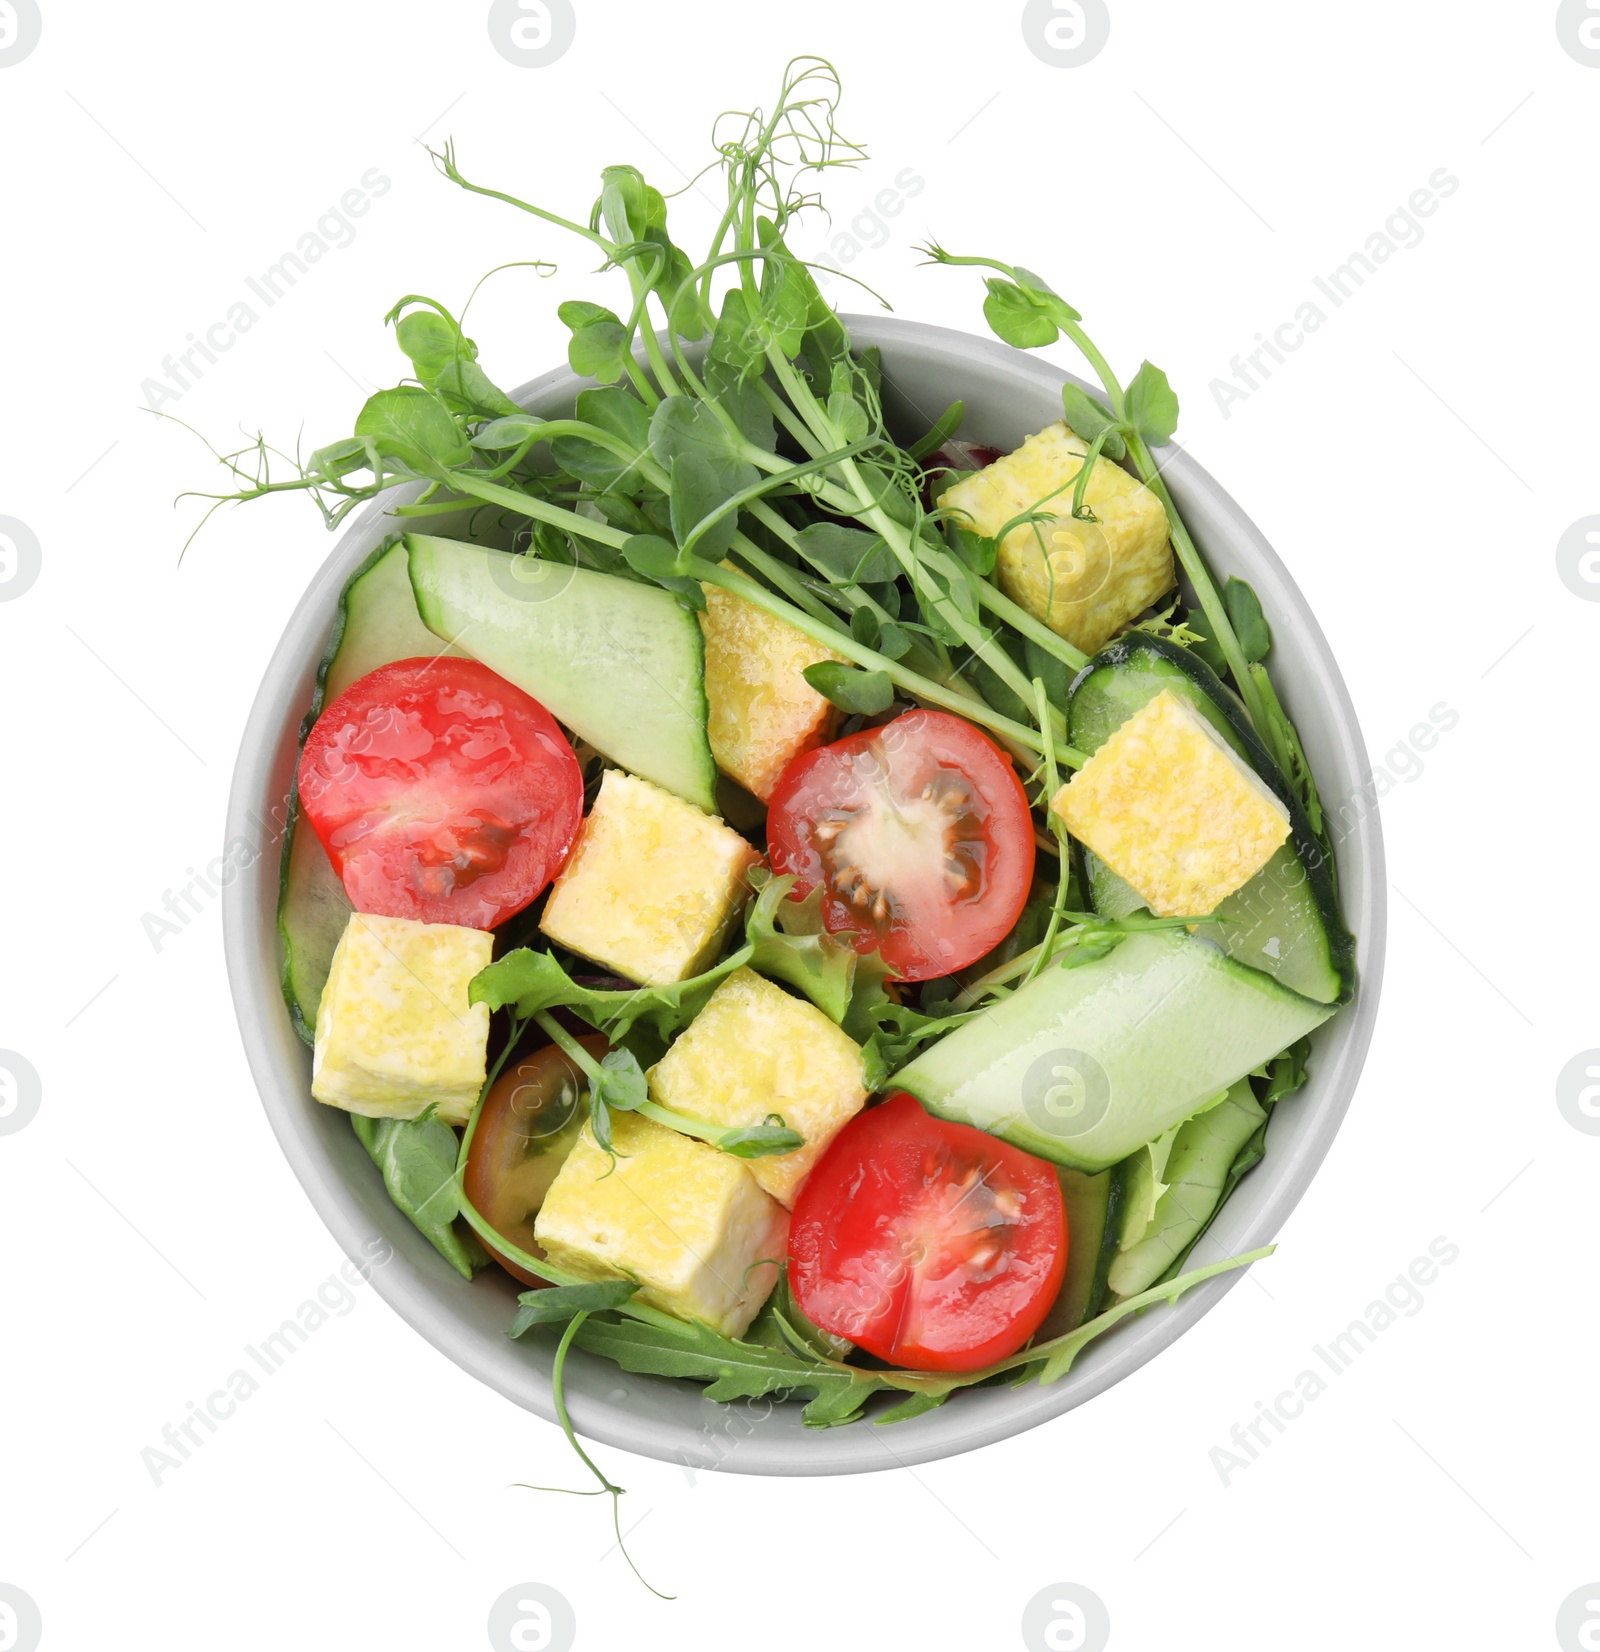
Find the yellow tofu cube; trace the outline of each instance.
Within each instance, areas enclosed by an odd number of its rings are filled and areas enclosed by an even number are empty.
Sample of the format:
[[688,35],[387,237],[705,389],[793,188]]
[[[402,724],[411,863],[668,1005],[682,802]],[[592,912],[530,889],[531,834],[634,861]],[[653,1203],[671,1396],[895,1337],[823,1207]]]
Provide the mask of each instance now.
[[320,1102],[372,1117],[415,1118],[433,1103],[441,1119],[455,1126],[466,1122],[485,1079],[489,1010],[468,1002],[468,983],[491,961],[493,936],[485,930],[353,912],[336,947],[317,1015],[311,1093]]
[[860,1047],[820,1010],[744,967],[720,984],[697,1017],[648,1075],[652,1099],[674,1111],[719,1125],[754,1126],[774,1112],[804,1137],[805,1146],[791,1153],[748,1160],[749,1172],[770,1195],[791,1207],[799,1185],[838,1131],[862,1108],[866,1100]]
[[1013,527],[999,543],[996,570],[999,585],[1009,597],[1087,653],[1094,652],[1176,583],[1167,517],[1157,496],[1117,464],[1101,456],[1090,475],[1084,500],[1099,522],[1089,523],[1072,518],[1073,486],[1088,445],[1063,422],[1057,421],[993,464],[945,489],[939,505],[966,513],[965,527],[990,538],[1015,517],[1035,509],[1053,514],[1053,520]]
[[1119,727],[1058,792],[1051,805],[1072,833],[1136,890],[1155,915],[1204,917],[1258,872],[1288,836],[1290,825],[1287,808],[1199,712],[1170,690],[1164,690]]
[[683,1318],[701,1321],[728,1337],[740,1336],[777,1282],[777,1266],[751,1266],[786,1256],[789,1213],[758,1186],[743,1162],[634,1113],[612,1115],[615,1162],[599,1147],[588,1124],[552,1184],[536,1219],[535,1235],[550,1262],[588,1281],[630,1276],[640,1281],[639,1301]]
[[643,985],[678,983],[710,965],[750,891],[744,873],[761,860],[759,854],[729,826],[663,789],[619,770],[608,770],[573,851],[553,887],[540,924],[549,938]]
[[709,708],[708,733],[713,754],[720,770],[762,801],[766,801],[791,758],[827,739],[835,723],[835,707],[807,683],[801,672],[811,664],[843,658],[801,632],[728,591],[705,585],[707,609],[699,618],[705,642],[705,683]]

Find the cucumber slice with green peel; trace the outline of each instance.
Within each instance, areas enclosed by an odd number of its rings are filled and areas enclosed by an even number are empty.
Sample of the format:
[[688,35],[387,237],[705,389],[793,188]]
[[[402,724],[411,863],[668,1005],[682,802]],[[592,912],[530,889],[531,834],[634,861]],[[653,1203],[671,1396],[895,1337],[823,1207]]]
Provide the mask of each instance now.
[[[353,574],[345,587],[301,732],[301,744],[325,706],[371,670],[400,659],[460,654],[461,650],[445,645],[421,622],[411,590],[408,553],[397,536],[378,548]],[[295,1029],[304,1042],[314,1044],[315,1018],[334,950],[352,910],[339,879],[313,830],[301,829],[297,795],[291,799],[280,876],[278,924],[283,961],[281,981]]]
[[[1069,742],[1092,755],[1109,735],[1165,688],[1192,704],[1284,803],[1290,813],[1290,836],[1259,873],[1224,901],[1196,933],[1215,942],[1238,961],[1268,973],[1298,993],[1325,1003],[1347,1002],[1354,990],[1354,943],[1340,916],[1332,864],[1282,773],[1248,723],[1236,700],[1203,660],[1165,639],[1134,631],[1123,635],[1096,655],[1074,681],[1069,704]],[[1109,917],[1122,917],[1146,904],[1136,891],[1093,854],[1085,850],[1084,861],[1093,909]]]
[[1066,1273],[1056,1302],[1034,1338],[1036,1342],[1067,1334],[1098,1314],[1106,1294],[1109,1271],[1117,1251],[1124,1173],[1120,1166],[1092,1175],[1064,1168],[1058,1171],[1064,1204],[1068,1239]]
[[1108,1273],[1108,1289],[1119,1299],[1135,1295],[1161,1279],[1204,1228],[1219,1205],[1237,1155],[1266,1120],[1247,1077],[1231,1087],[1221,1102],[1185,1122],[1176,1132],[1161,1175],[1164,1185],[1151,1216],[1131,1232],[1126,1223]]
[[610,575],[456,541],[407,534],[416,607],[429,628],[531,695],[573,732],[619,766],[715,815],[717,772],[707,733],[703,640],[697,619],[676,597],[661,588]]
[[907,1090],[938,1116],[970,1123],[1054,1163],[1093,1173],[1108,1168],[1164,1134],[1333,1014],[1334,1006],[1310,1000],[1181,930],[1136,932],[1100,958],[1068,968],[1059,963],[923,1052],[894,1076],[892,1087]]

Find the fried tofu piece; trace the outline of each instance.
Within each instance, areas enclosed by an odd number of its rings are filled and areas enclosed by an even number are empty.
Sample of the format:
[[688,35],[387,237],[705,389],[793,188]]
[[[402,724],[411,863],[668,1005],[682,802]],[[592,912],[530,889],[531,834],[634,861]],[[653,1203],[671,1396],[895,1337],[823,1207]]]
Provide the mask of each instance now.
[[1117,464],[1102,456],[1091,470],[1084,501],[1099,520],[1093,524],[1072,518],[1073,486],[1088,445],[1062,421],[1029,437],[1018,449],[945,490],[938,504],[966,513],[971,531],[992,538],[1011,520],[1031,510],[1053,513],[1053,520],[1013,527],[999,543],[996,568],[998,583],[1009,597],[1085,652],[1093,653],[1176,583],[1167,516],[1157,496]]
[[489,1011],[486,1005],[468,1003],[468,984],[492,959],[493,936],[479,929],[352,912],[335,951],[317,1015],[311,1092],[318,1101],[371,1117],[416,1118],[432,1103],[445,1123],[462,1125],[470,1114],[485,1077]]
[[843,658],[790,625],[720,587],[704,586],[707,608],[700,621],[705,643],[705,681],[709,710],[708,733],[713,754],[720,770],[762,801],[768,800],[782,771],[795,756],[826,741],[836,724],[836,708],[806,682],[801,672],[810,665]]
[[686,979],[713,961],[750,891],[744,875],[761,857],[746,841],[724,823],[674,795],[620,770],[608,770],[572,853],[553,887],[539,927],[553,940],[643,985],[666,985]]
[[1153,913],[1162,916],[1205,916],[1258,873],[1288,836],[1291,822],[1285,805],[1190,703],[1165,689],[1118,728],[1058,792],[1050,805],[1071,832],[1138,892]]
[[743,1162],[633,1112],[612,1115],[615,1161],[598,1145],[588,1124],[559,1171],[536,1218],[535,1235],[550,1262],[588,1281],[632,1277],[641,1282],[637,1300],[682,1318],[701,1321],[727,1337],[741,1335],[777,1281],[778,1267],[752,1265],[786,1256],[789,1213],[757,1185]]
[[816,1006],[795,997],[748,968],[740,968],[719,985],[697,1017],[648,1074],[652,1099],[673,1111],[719,1125],[756,1126],[774,1112],[803,1137],[805,1145],[792,1153],[750,1159],[747,1168],[758,1183],[784,1205],[791,1206],[799,1185],[836,1134],[866,1103],[860,1046]]

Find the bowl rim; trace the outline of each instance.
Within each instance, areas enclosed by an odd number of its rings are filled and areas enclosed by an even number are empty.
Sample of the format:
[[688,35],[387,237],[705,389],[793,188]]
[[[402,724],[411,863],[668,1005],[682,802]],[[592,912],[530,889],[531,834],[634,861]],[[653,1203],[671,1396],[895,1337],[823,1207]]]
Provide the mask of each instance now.
[[[886,1431],[866,1422],[792,1438],[749,1436],[736,1452],[706,1452],[703,1430],[654,1419],[609,1398],[568,1388],[568,1407],[577,1432],[609,1445],[690,1468],[761,1474],[838,1474],[901,1467],[951,1456],[1021,1433],[1084,1403],[1135,1372],[1189,1330],[1241,1280],[1237,1269],[1125,1323],[1116,1334],[1091,1344],[1068,1376],[1051,1386],[1006,1390],[1010,1404],[969,1416],[958,1402]],[[222,889],[224,949],[233,1002],[248,1065],[278,1144],[319,1216],[347,1255],[371,1259],[373,1242],[371,1214],[311,1128],[302,1075],[288,1071],[262,1013],[263,1000],[283,1010],[276,960],[278,857],[274,848]],[[1263,1163],[1268,1187],[1234,1253],[1271,1243],[1320,1167],[1350,1105],[1377,1020],[1386,947],[1387,901],[1382,834],[1376,805],[1369,802],[1354,824],[1362,875],[1356,897],[1345,884],[1340,901],[1357,938],[1358,990],[1328,1026],[1341,1029],[1331,1063],[1319,1054],[1316,1117],[1289,1158]],[[264,815],[273,813],[273,774],[288,740],[298,742],[306,667],[320,660],[340,591],[374,539],[374,526],[420,484],[404,484],[377,497],[352,518],[295,606],[265,669],[244,727],[227,803],[226,840],[259,841]],[[1281,559],[1233,499],[1182,448],[1162,450],[1161,468],[1175,494],[1207,498],[1230,535],[1278,584],[1294,610],[1299,646],[1327,704],[1345,775],[1354,776],[1370,801],[1371,771],[1353,702],[1325,636]],[[385,1266],[364,1269],[387,1304],[453,1362],[520,1406],[555,1422],[547,1370],[531,1359],[513,1373],[439,1300],[438,1283],[397,1246]],[[856,346],[934,353],[957,371],[962,360],[1054,395],[1073,375],[1041,358],[962,331],[898,318],[841,314]],[[560,366],[511,392],[518,405],[593,383]],[[676,1385],[676,1380],[628,1375],[627,1382]]]

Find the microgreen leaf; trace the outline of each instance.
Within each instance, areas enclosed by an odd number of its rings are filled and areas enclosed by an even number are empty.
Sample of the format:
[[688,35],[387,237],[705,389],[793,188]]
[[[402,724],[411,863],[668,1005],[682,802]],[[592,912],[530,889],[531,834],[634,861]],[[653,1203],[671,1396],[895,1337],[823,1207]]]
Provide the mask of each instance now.
[[1120,460],[1126,455],[1126,446],[1115,418],[1100,402],[1069,380],[1062,387],[1062,397],[1065,420],[1071,429],[1087,443],[1093,443],[1102,431],[1107,432],[1100,450],[1114,460]]
[[847,714],[876,715],[887,709],[894,699],[893,683],[887,673],[881,670],[867,671],[835,661],[822,661],[804,668],[802,674],[810,686]]
[[437,469],[467,464],[471,457],[471,449],[445,404],[434,393],[419,387],[403,386],[376,393],[364,404],[354,423],[355,436],[370,438],[379,454],[418,474],[428,474]]
[[584,301],[568,301],[558,307],[558,318],[573,331],[568,347],[568,359],[573,371],[583,376],[595,378],[606,384],[615,383],[624,374],[630,340],[628,330],[615,313],[601,306]]
[[[651,455],[670,473],[670,507],[672,531],[680,544],[706,516],[758,481],[756,468],[739,454],[738,439],[729,432],[706,404],[684,395],[664,399],[651,416],[649,438]],[[736,513],[730,512],[701,535],[694,548],[709,561],[719,559],[730,548],[736,529]]]
[[732,287],[724,296],[722,309],[714,330],[707,357],[708,369],[714,365],[725,366],[741,376],[759,369],[764,364],[764,337],[758,322],[753,319],[742,287]]
[[669,541],[655,535],[639,534],[630,537],[621,548],[623,557],[631,568],[650,579],[662,580],[680,575],[680,554],[676,546]]
[[538,434],[539,427],[547,421],[530,413],[520,412],[492,420],[477,430],[471,438],[471,447],[492,452],[514,449]]
[[519,1338],[535,1325],[564,1324],[579,1313],[617,1309],[639,1290],[638,1282],[631,1280],[607,1280],[573,1285],[543,1287],[518,1294],[519,1309],[506,1333],[512,1339]]
[[597,1089],[606,1106],[615,1111],[635,1111],[648,1099],[648,1088],[644,1073],[636,1056],[628,1049],[612,1049],[601,1059],[600,1066],[602,1077]]
[[1170,441],[1177,427],[1179,416],[1178,400],[1162,370],[1145,361],[1127,387],[1125,401],[1129,418],[1146,444],[1151,447],[1158,447]]
[[714,1144],[718,1150],[740,1159],[748,1160],[766,1156],[782,1155],[796,1151],[805,1145],[804,1136],[787,1126],[780,1114],[770,1113],[760,1126],[734,1127],[719,1136]]
[[1225,607],[1246,661],[1253,665],[1265,658],[1272,646],[1272,635],[1255,592],[1248,583],[1230,576],[1223,591]]
[[867,413],[853,395],[842,391],[832,391],[829,396],[826,405],[827,417],[839,434],[841,445],[847,446],[863,440],[868,433],[869,425]]
[[986,279],[988,294],[983,307],[985,318],[994,332],[1005,342],[1019,348],[1035,348],[1054,344],[1059,336],[1058,326],[1035,296],[1014,283],[998,278]]
[[[612,451],[573,433],[557,436],[551,444],[552,457],[565,471],[603,491],[636,496],[646,484],[637,461],[631,463]],[[638,455],[648,451],[650,413],[631,391],[621,386],[608,385],[579,392],[575,405],[575,419],[613,436]]]
[[878,535],[836,523],[824,522],[809,525],[796,535],[796,546],[809,562],[843,584],[867,584],[895,579],[901,570],[891,551]]

